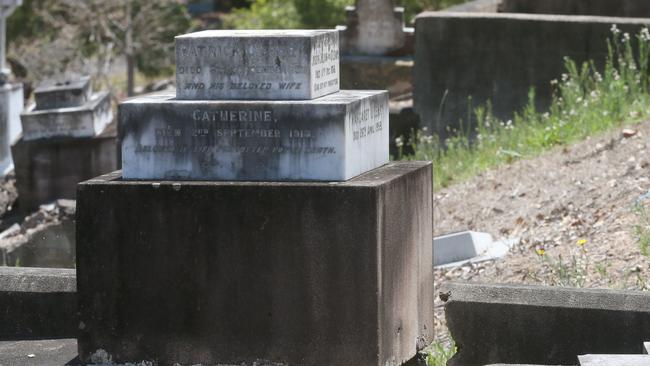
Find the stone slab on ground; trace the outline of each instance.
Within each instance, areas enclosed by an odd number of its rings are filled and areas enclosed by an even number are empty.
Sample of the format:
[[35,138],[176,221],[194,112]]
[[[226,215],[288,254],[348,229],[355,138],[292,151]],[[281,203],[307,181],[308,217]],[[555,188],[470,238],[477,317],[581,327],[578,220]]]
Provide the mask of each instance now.
[[85,104],[81,106],[65,108],[42,110],[35,110],[33,106],[21,115],[23,136],[23,140],[27,141],[39,139],[58,137],[93,137],[99,135],[113,119],[111,104],[111,97],[109,92],[98,92]]
[[78,328],[77,311],[76,281],[75,270],[67,269],[10,267],[0,267],[0,323],[0,340],[10,340],[36,338],[56,338],[75,337]]
[[345,366],[402,365],[433,340],[432,233],[432,165],[427,162],[394,162],[343,183],[124,181],[118,172],[80,183],[77,204],[77,266],[81,319],[85,326],[79,336],[82,359],[101,347],[120,362],[152,357],[164,364],[238,364],[263,359],[300,366],[333,365]]
[[246,100],[250,99],[263,100],[304,100],[316,98],[339,91],[339,33],[335,30],[211,30],[176,36],[176,82],[178,99],[191,100]]
[[488,233],[469,231],[454,233],[438,237],[434,237],[434,258],[433,265],[435,266],[469,259],[478,256],[488,249],[493,242],[492,236]]
[[0,341],[0,365],[5,366],[50,366],[79,365],[77,358],[77,340],[72,338],[66,339],[36,340],[6,341]]
[[303,101],[194,101],[174,99],[174,94],[165,93],[146,96],[129,100],[120,104],[118,120],[122,150],[122,166],[124,179],[217,180],[258,181],[344,181],[389,162],[389,124],[388,95],[385,91],[341,91],[315,100]]
[[10,147],[19,137],[21,133],[21,114],[24,106],[23,89],[22,84],[6,84],[0,87],[0,175],[5,175],[13,169],[13,162]]
[[[468,111],[491,100],[495,117],[505,120],[512,118],[512,114],[527,104],[529,88],[534,87],[536,92],[537,110],[545,110],[551,102],[553,89],[549,81],[559,78],[565,72],[564,57],[569,56],[579,64],[593,59],[598,67],[602,67],[608,52],[606,41],[611,34],[612,24],[617,24],[621,31],[635,34],[650,23],[650,19],[588,16],[574,16],[498,13],[470,13],[426,12],[419,15],[416,20],[416,34],[414,94],[415,109],[420,114],[422,125],[441,136],[448,135],[447,128],[460,129],[460,120],[467,122]],[[468,99],[472,97],[470,107]]]
[[582,355],[578,356],[580,366],[646,366],[650,365],[650,355],[640,355],[622,354],[620,355]]
[[641,354],[642,342],[650,338],[650,294],[644,292],[563,288],[555,287],[481,284],[473,283],[444,283],[440,290],[441,298],[446,299],[445,309],[448,329],[460,350],[447,365],[481,365],[493,363],[521,363],[563,365],[574,365],[579,354]]
[[22,212],[31,213],[41,205],[60,198],[74,199],[76,195],[76,186],[79,182],[116,170],[118,166],[118,152],[116,123],[108,126],[102,134],[92,138],[56,138],[28,141],[22,139],[12,146],[12,151],[15,163],[16,187],[19,194],[19,206]]
[[92,89],[90,77],[83,77],[76,80],[68,81],[50,81],[40,85],[34,90],[34,97],[36,104],[36,110],[43,110],[64,108],[81,106],[92,99]]

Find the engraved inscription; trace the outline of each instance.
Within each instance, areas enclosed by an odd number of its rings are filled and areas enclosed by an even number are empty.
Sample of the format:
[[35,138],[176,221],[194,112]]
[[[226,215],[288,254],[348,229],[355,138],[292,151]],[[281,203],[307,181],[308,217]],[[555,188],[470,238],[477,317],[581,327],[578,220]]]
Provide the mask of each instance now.
[[355,142],[377,133],[381,132],[384,127],[383,122],[386,113],[385,104],[380,102],[380,99],[376,98],[372,98],[372,99],[357,103],[353,106],[349,117],[349,121],[352,133],[352,140]]
[[335,147],[318,145],[315,131],[303,128],[279,128],[276,119],[271,110],[212,110],[196,109],[191,113],[188,123],[162,126],[154,129],[154,135],[155,145],[138,144],[135,149],[135,153],[228,153],[251,154],[312,154],[329,155],[338,153]]

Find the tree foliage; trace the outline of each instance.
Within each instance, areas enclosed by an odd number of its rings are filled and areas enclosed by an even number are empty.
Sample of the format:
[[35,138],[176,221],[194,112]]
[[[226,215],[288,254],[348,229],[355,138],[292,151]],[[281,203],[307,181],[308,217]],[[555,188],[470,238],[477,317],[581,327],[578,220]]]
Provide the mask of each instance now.
[[178,0],[50,0],[46,1],[27,0],[15,15],[10,18],[8,26],[10,37],[16,45],[12,48],[12,54],[34,74],[41,78],[73,71],[93,74],[110,84],[108,73],[116,58],[125,58],[131,92],[133,88],[133,76],[135,67],[145,75],[155,75],[173,72],[173,58],[174,36],[186,32],[191,26],[191,21],[183,4]]
[[[308,28],[312,29],[325,28],[332,28],[336,26],[345,24],[345,6],[354,5],[355,0],[256,0],[249,7],[237,9],[227,16],[225,25],[229,28],[246,29],[277,29]],[[406,21],[409,25],[418,13],[427,10],[433,10],[440,6],[437,2],[461,1],[463,0],[398,0],[394,2],[396,6],[404,6],[406,15]]]

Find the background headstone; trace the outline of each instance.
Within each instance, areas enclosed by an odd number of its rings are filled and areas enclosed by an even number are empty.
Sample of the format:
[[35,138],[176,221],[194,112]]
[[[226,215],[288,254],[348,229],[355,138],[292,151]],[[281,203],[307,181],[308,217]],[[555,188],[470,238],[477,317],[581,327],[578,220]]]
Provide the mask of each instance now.
[[386,55],[403,52],[408,43],[409,34],[413,34],[413,29],[404,29],[404,9],[400,7],[394,7],[392,0],[357,0],[356,7],[347,7],[347,26],[338,28],[343,32],[342,43],[343,52],[347,54]]

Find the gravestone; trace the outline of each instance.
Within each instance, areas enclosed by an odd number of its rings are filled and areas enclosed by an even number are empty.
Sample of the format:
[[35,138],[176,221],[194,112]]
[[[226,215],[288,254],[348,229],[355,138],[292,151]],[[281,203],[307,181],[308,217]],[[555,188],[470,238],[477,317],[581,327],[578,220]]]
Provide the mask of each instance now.
[[[267,96],[255,89],[236,91],[243,100],[227,100],[233,91],[202,94],[203,100],[178,99],[172,94],[158,94],[132,99],[121,104],[118,117],[124,169],[79,184],[77,206],[77,266],[81,324],[79,336],[80,359],[84,361],[101,348],[116,362],[155,361],[162,365],[185,364],[260,365],[401,365],[412,359],[433,337],[432,250],[432,170],[430,162],[388,163],[387,93],[383,91],[337,91],[314,99],[296,100],[294,92],[284,93],[277,86],[301,72],[304,78],[322,69],[321,56],[314,56],[314,31],[295,31],[268,42],[268,31],[214,31],[177,37],[177,55],[190,39],[203,37],[201,52],[242,54],[268,62],[312,59],[307,69],[274,69],[273,73],[249,83],[269,83]],[[242,80],[251,70],[238,68],[243,60],[235,57],[218,64],[224,70],[236,70],[233,80]],[[338,59],[338,45],[328,43],[329,60]],[[336,31],[320,31],[324,39],[335,39]],[[222,76],[206,74],[206,85]],[[177,75],[189,65],[183,60],[177,66]],[[267,46],[295,47],[293,53]],[[176,97],[185,86],[178,83]]]
[[404,9],[400,7],[394,7],[392,0],[356,0],[356,7],[346,7],[347,25],[338,28],[342,33],[342,51],[347,54],[378,55],[404,54],[409,45],[412,41],[413,29],[404,27]]
[[20,114],[23,109],[23,88],[21,83],[9,83],[10,71],[6,64],[6,20],[13,12],[16,8],[22,4],[22,0],[0,0],[0,175],[5,175],[13,169],[13,163],[11,155],[10,147],[18,138],[21,132],[20,119]]
[[267,30],[263,34],[243,30],[219,31],[211,30],[176,37],[176,62],[177,98],[190,100],[243,99],[288,100],[300,99],[307,100],[330,94],[339,90],[339,36],[336,31],[318,30],[310,31],[288,30],[277,31]]
[[69,80],[47,81],[37,87],[34,93],[36,103],[21,114],[23,137],[11,147],[15,162],[16,182],[21,210],[28,211],[35,209],[40,205],[59,198],[74,199],[76,194],[76,184],[92,177],[109,172],[117,168],[116,128],[113,122],[110,93],[105,91],[93,93],[89,76]]
[[336,27],[341,33],[341,47],[343,54],[341,58],[341,87],[348,89],[385,89],[389,91],[390,102],[389,131],[391,146],[391,153],[396,154],[398,150],[393,143],[396,137],[409,134],[411,129],[418,128],[418,119],[412,108],[412,84],[414,28],[404,27],[404,8],[394,8],[392,0],[358,0],[355,7],[347,7],[347,25]]

